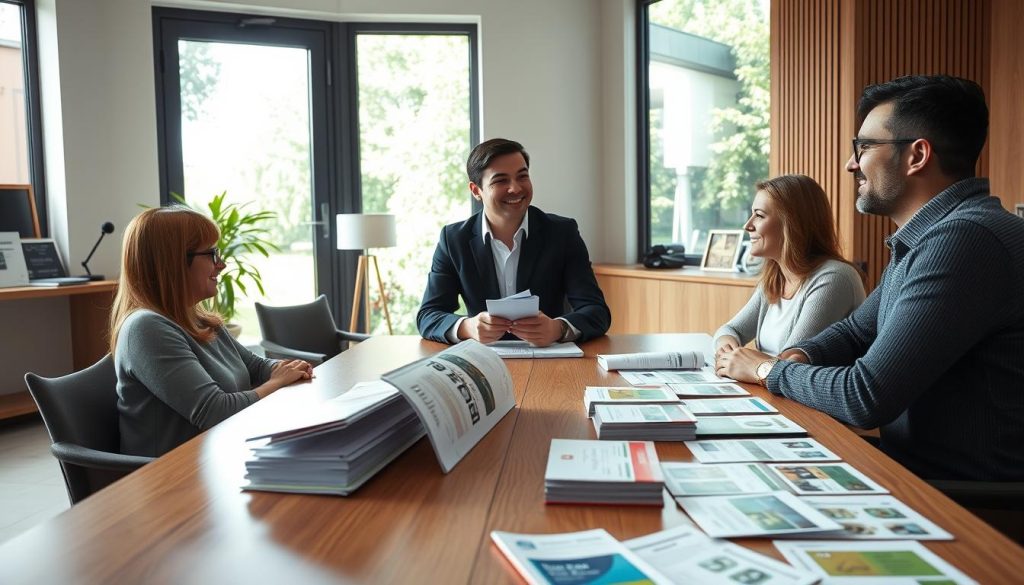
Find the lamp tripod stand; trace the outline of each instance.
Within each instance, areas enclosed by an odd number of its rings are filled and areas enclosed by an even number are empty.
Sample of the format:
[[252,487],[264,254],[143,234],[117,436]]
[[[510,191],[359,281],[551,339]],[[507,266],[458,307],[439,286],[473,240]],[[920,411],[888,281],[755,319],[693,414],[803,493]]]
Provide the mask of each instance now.
[[[370,323],[370,302],[369,291],[370,283],[369,266],[372,264],[376,278],[382,306],[386,321],[389,335],[393,333],[388,307],[387,297],[380,273],[376,255],[368,255],[364,253],[359,256],[358,261],[355,284],[353,294],[353,303],[349,330],[356,333],[361,304],[364,312],[364,322],[366,326],[366,333],[369,333]],[[365,297],[365,305],[362,303]]]

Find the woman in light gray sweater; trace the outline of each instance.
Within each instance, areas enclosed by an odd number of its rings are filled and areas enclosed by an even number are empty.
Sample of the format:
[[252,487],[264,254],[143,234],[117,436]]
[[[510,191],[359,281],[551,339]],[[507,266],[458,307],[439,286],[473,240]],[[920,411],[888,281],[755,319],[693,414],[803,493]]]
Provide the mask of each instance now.
[[217,277],[225,266],[216,247],[219,236],[216,225],[206,217],[185,207],[175,206],[147,210],[134,218],[125,231],[119,285],[111,317],[111,350],[115,361],[122,454],[159,456],[282,387],[313,375],[311,365],[301,360],[267,360],[251,353],[225,332],[222,317],[204,309],[200,303],[217,293]]
[[715,333],[716,358],[754,341],[758,350],[773,355],[802,340],[812,337],[833,323],[845,317],[865,299],[865,293],[860,273],[842,258],[829,203],[823,189],[812,179],[803,175],[784,175],[758,183],[751,216],[743,228],[750,234],[750,254],[765,260],[759,285],[751,299],[739,313]]

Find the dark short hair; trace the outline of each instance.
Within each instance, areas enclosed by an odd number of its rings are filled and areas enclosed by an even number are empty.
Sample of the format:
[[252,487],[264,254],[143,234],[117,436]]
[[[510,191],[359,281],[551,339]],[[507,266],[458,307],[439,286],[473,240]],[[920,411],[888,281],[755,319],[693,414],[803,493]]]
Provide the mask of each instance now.
[[528,169],[530,164],[530,157],[521,144],[515,141],[502,138],[494,138],[479,144],[472,150],[468,158],[466,167],[469,180],[478,186],[482,180],[484,172],[495,157],[519,152],[523,157]]
[[870,111],[882,104],[893,102],[893,113],[887,125],[894,138],[907,139],[925,138],[930,142],[937,156],[940,169],[946,174],[958,178],[974,177],[977,160],[986,140],[988,124],[988,110],[982,88],[974,81],[945,75],[900,77],[888,82],[869,86],[864,89],[857,107],[858,125],[862,123]]

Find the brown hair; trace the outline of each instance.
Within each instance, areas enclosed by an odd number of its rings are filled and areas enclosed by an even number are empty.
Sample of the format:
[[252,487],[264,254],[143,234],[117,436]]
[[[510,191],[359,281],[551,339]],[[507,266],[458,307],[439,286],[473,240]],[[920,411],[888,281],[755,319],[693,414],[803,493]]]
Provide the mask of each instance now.
[[224,322],[220,316],[190,302],[188,274],[190,261],[187,254],[220,238],[216,225],[204,215],[185,207],[176,206],[149,209],[141,213],[130,222],[124,233],[120,277],[110,321],[110,352],[114,353],[120,328],[128,316],[141,308],[154,311],[176,323],[197,341],[208,342],[216,336],[216,330]]
[[[757,191],[764,191],[775,205],[775,214],[781,220],[783,235],[781,258],[784,264],[802,280],[814,271],[824,262],[831,259],[849,263],[841,255],[838,237],[827,196],[819,184],[808,176],[792,174],[780,176],[760,182],[756,186]],[[786,282],[779,263],[773,260],[767,260],[762,271],[760,283],[769,303],[776,303],[783,296]]]
[[528,169],[530,164],[530,157],[521,144],[515,141],[502,138],[494,138],[479,144],[471,151],[467,161],[467,174],[471,182],[477,185],[481,184],[485,170],[491,163],[494,158],[508,154],[518,153],[522,155]]

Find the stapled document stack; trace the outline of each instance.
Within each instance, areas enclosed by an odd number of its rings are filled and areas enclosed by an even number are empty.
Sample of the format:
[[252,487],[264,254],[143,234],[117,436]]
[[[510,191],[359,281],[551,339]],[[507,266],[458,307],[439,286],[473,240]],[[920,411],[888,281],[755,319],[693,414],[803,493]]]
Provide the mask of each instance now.
[[608,387],[586,386],[584,393],[584,405],[587,416],[594,416],[594,407],[598,404],[669,404],[682,405],[682,402],[674,392],[663,387]]
[[593,422],[598,438],[604,440],[686,441],[695,439],[697,419],[688,409],[681,405],[666,405],[660,404],[634,405],[596,404]]
[[424,428],[413,409],[395,387],[383,382],[370,382],[356,385],[349,391],[330,401],[300,424],[289,420],[285,430],[265,434],[248,440],[253,456],[246,464],[248,484],[244,489],[267,491],[348,495],[424,435]]
[[545,476],[545,498],[547,503],[591,503],[653,505],[659,506],[663,504],[662,492],[664,483],[659,460],[653,443],[649,441],[609,441],[552,439]]

